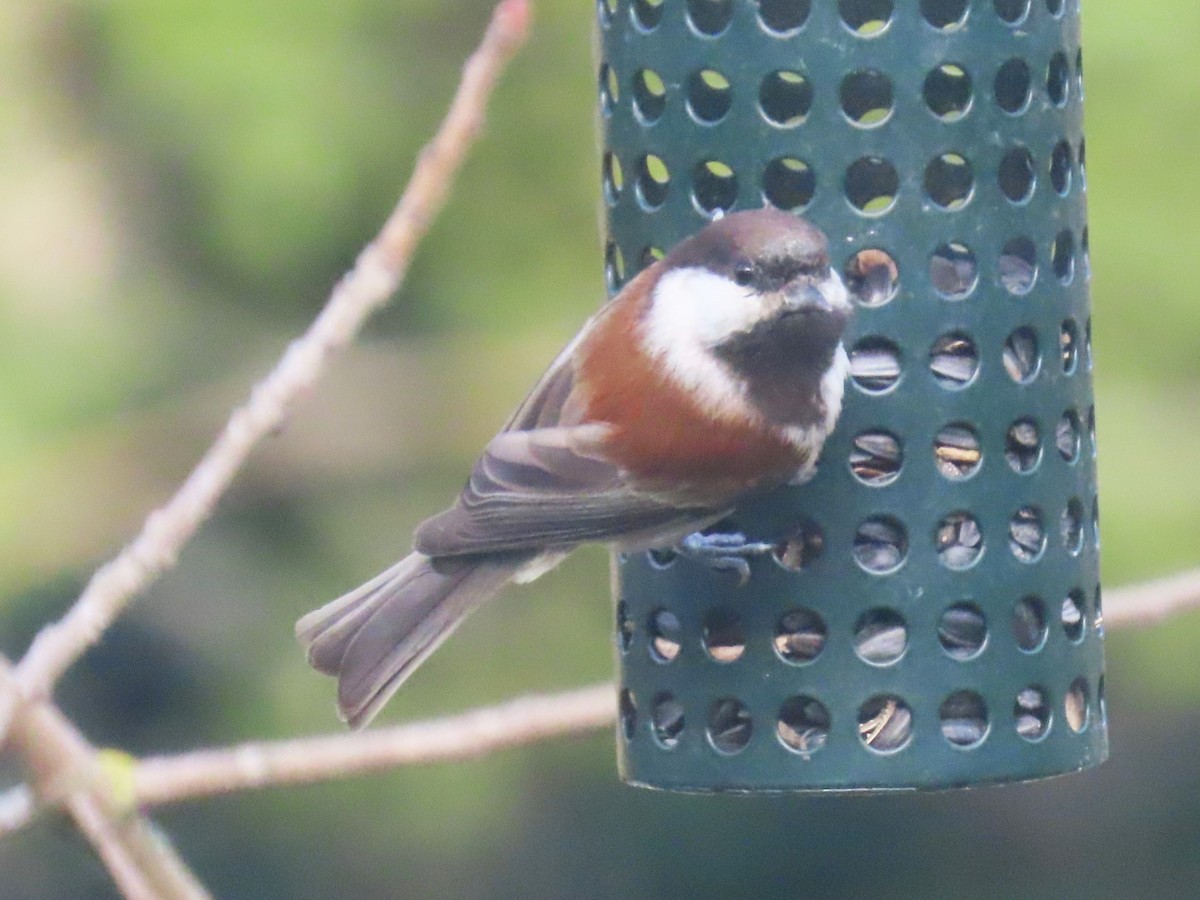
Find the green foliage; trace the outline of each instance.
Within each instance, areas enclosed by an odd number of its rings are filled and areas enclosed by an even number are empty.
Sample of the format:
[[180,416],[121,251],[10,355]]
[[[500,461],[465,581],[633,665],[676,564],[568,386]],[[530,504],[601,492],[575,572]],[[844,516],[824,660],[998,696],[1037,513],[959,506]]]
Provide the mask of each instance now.
[[[0,13],[0,162],[0,587],[3,648],[64,607],[89,568],[112,552],[185,473],[233,404],[303,325],[385,215],[442,112],[491,3],[267,2],[103,3],[80,0]],[[103,740],[128,750],[167,749],[332,728],[332,684],[308,671],[290,635],[293,618],[398,557],[414,524],[454,495],[473,453],[602,296],[590,2],[543,0],[533,41],[502,83],[484,137],[397,299],[281,435],[260,452],[177,570],[153,588],[119,633],[67,683],[64,700],[106,715]],[[616,787],[608,736],[461,765],[188,805],[163,820],[220,896],[817,896],[950,896],[1010,896],[1016,864],[1030,896],[1135,896],[1152,866],[1171,884],[1195,887],[1200,808],[1167,778],[1194,780],[1196,679],[1191,655],[1200,627],[1194,616],[1136,637],[1115,633],[1109,683],[1115,758],[1103,772],[1042,787],[917,799],[704,801],[639,793]],[[1155,4],[1089,3],[1085,12],[1088,166],[1106,584],[1194,565],[1200,529],[1199,306],[1189,267],[1196,238],[1192,162],[1200,120],[1200,82],[1190,74],[1200,6],[1174,0]],[[398,696],[387,720],[457,710],[524,691],[577,684],[609,673],[607,578],[597,553],[479,613]],[[8,893],[35,897],[103,896],[81,851],[48,826],[0,849]],[[105,694],[84,687],[129,671],[153,683],[157,663],[184,658],[200,675],[167,677],[148,695],[127,678]],[[1132,839],[1118,818],[1127,814],[1162,843]]]

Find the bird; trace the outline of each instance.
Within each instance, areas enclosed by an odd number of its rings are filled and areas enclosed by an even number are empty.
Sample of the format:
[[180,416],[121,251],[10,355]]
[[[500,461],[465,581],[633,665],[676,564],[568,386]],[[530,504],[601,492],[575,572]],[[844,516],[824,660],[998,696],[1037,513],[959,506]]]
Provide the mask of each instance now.
[[406,679],[470,613],[510,583],[532,582],[580,545],[596,541],[623,553],[669,548],[719,567],[749,572],[745,558],[771,548],[734,533],[706,533],[750,495],[812,477],[824,442],[839,417],[849,363],[842,337],[852,311],[850,296],[831,262],[825,233],[797,214],[767,208],[729,213],[709,223],[637,274],[591,318],[549,367],[500,432],[484,448],[455,504],[416,527],[411,553],[372,580],[297,620],[296,635],[314,669],[337,678],[337,714],[353,729],[364,727]]

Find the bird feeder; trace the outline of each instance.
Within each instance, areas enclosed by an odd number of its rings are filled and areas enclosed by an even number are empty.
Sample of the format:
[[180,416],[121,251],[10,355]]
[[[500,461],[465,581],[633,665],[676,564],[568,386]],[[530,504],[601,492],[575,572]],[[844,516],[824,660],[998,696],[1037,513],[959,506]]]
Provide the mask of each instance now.
[[598,0],[598,72],[608,288],[614,293],[643,267],[722,212],[770,205],[802,214],[826,232],[858,307],[845,341],[853,364],[844,409],[814,480],[737,511],[731,525],[754,540],[778,542],[775,554],[752,560],[749,582],[664,551],[616,558],[616,645],[620,675],[619,768],[630,784],[685,791],[922,789],[1030,779],[1086,768],[1107,757],[1099,570],[1082,69],[1077,0]]

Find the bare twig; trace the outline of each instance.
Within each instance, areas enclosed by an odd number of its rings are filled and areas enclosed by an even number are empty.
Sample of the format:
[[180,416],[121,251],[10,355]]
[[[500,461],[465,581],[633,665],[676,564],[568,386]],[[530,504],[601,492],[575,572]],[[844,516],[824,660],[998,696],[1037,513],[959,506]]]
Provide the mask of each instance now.
[[455,98],[436,136],[421,152],[403,196],[374,241],[362,251],[353,269],[336,285],[324,309],[303,336],[292,343],[273,371],[252,390],[249,400],[234,412],[218,438],[177,492],[165,505],[149,515],[140,534],[114,559],[95,572],[79,599],[63,618],[41,630],[17,669],[25,698],[49,695],[59,677],[104,631],[140,590],[174,563],[177,554],[211,512],[257,442],[283,422],[293,402],[318,380],[330,356],[351,341],[368,315],[384,303],[402,281],[418,242],[447,197],[451,181],[482,125],[486,103],[505,65],[526,38],[531,16],[530,0],[501,0],[479,47],[467,62]]
[[11,788],[0,794],[0,837],[21,829],[33,819],[39,809],[34,793],[28,785],[21,784]]
[[557,736],[589,731],[610,725],[616,718],[616,690],[610,682],[558,694],[528,697],[450,717],[354,734],[340,734],[187,753],[176,756],[147,758],[134,771],[134,794],[139,805],[147,806],[265,786],[321,781],[397,766],[467,759]]
[[[103,770],[100,754],[51,702],[34,702],[17,708],[12,721],[10,734],[14,748],[21,754],[31,774],[32,786],[23,794],[6,794],[17,828],[29,819],[39,806],[64,806],[102,859],[113,879],[127,897],[166,898],[200,898],[209,896],[169,843],[132,805],[132,795],[123,799],[114,788],[113,778]],[[12,689],[14,674],[6,660],[0,659],[0,688]]]
[[88,795],[78,795],[69,802],[69,809],[78,826],[101,858],[114,882],[127,900],[156,900],[157,896],[146,875],[141,869],[133,855],[118,836],[115,824],[106,816],[100,803]]
[[1106,591],[1104,595],[1104,614],[1106,627],[1144,627],[1156,624],[1170,615],[1192,609],[1200,609],[1200,569],[1192,569],[1177,574],[1141,584],[1130,585]]

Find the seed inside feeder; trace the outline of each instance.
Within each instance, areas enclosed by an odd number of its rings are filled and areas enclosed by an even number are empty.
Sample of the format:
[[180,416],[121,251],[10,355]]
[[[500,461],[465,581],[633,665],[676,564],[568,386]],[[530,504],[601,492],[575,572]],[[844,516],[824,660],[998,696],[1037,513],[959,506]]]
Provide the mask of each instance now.
[[978,355],[974,342],[967,336],[960,333],[951,333],[939,337],[931,347],[929,366],[939,383],[947,387],[962,387],[973,379],[978,369]]
[[881,338],[866,338],[858,343],[850,352],[850,377],[862,390],[872,393],[880,393],[895,385],[901,374],[899,351],[895,345]]
[[948,479],[959,479],[972,474],[978,467],[983,457],[978,437],[972,429],[964,425],[948,425],[940,430],[934,441],[934,449],[935,463],[939,472]]
[[977,521],[967,513],[955,512],[942,519],[937,528],[936,535],[936,546],[940,561],[949,568],[958,569],[969,567],[978,559],[983,549],[983,537]]
[[1003,361],[1006,372],[1015,382],[1024,383],[1036,375],[1039,361],[1036,334],[1031,328],[1021,327],[1010,334],[1005,343],[1003,351]]
[[898,475],[901,467],[903,454],[900,442],[893,434],[880,431],[868,431],[860,434],[854,438],[849,460],[851,468],[856,477],[865,483],[873,485],[883,485],[894,481]]

